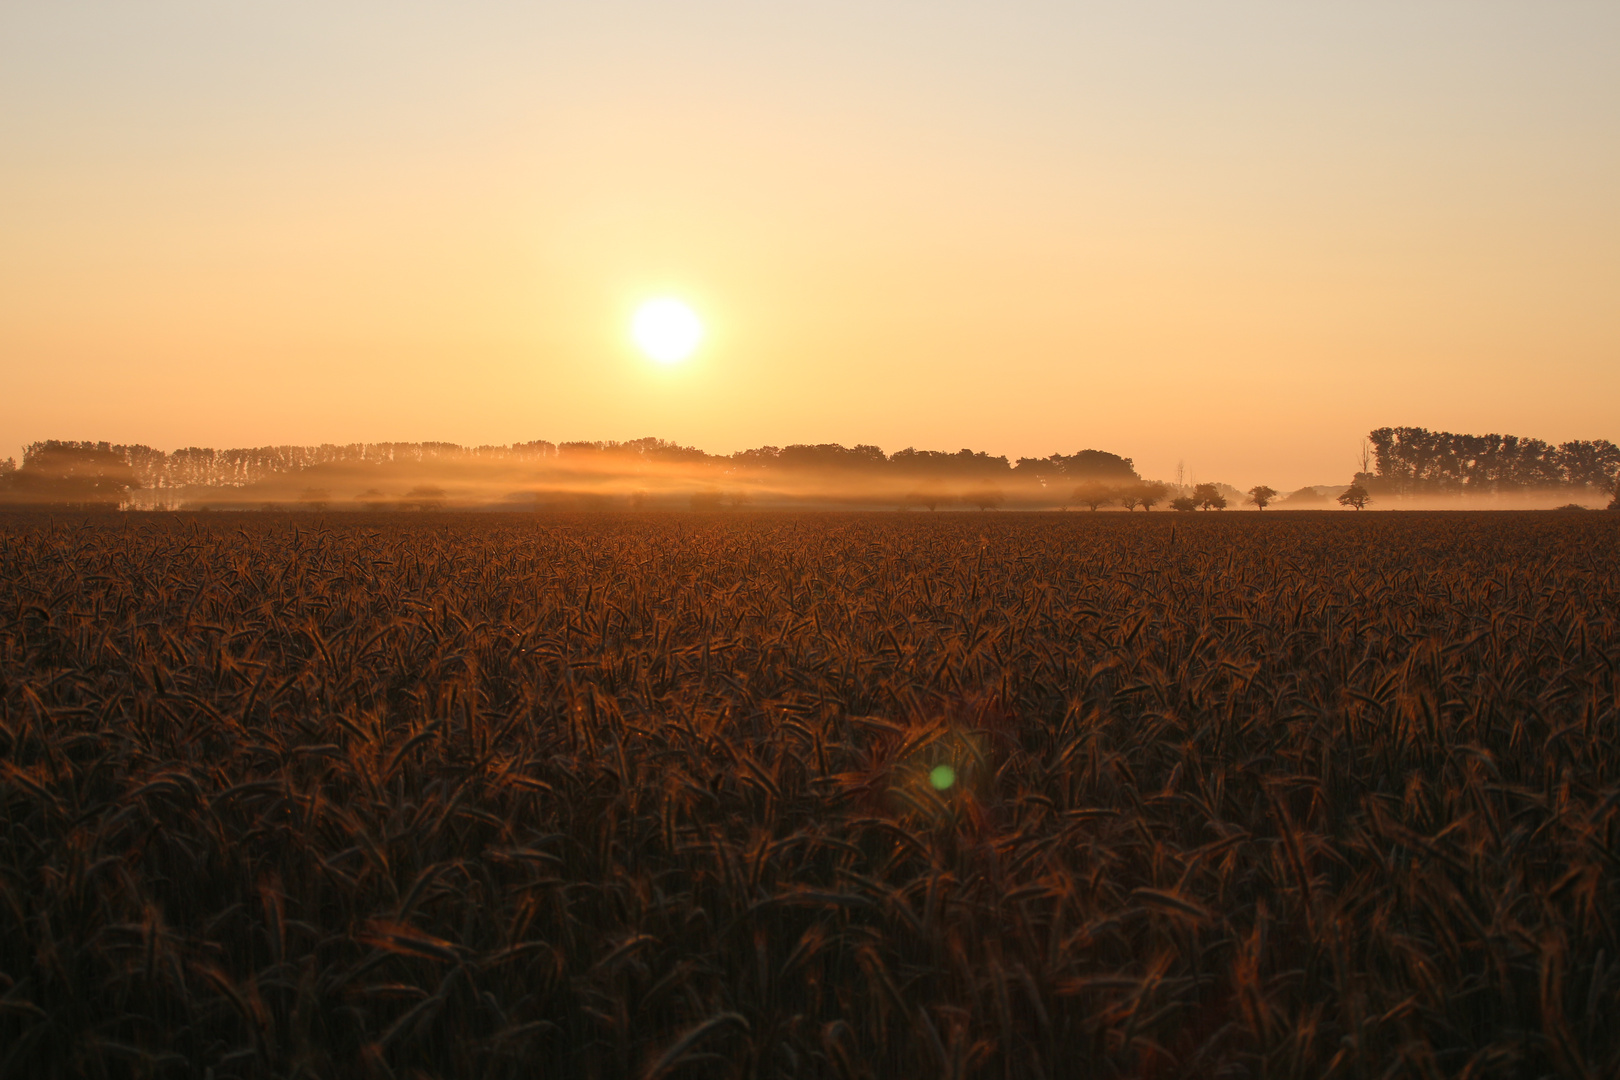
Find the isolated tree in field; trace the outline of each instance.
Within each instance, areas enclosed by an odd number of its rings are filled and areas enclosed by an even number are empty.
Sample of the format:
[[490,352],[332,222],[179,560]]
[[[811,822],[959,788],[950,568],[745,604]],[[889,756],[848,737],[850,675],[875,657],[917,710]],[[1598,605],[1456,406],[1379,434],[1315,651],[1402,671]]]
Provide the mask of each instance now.
[[998,507],[1005,501],[1005,497],[1000,490],[993,488],[984,488],[964,493],[963,500],[967,504],[976,506],[982,511]]
[[1138,499],[1145,511],[1151,511],[1152,507],[1165,499],[1169,492],[1168,486],[1162,482],[1154,481],[1140,483],[1136,489]]
[[1118,503],[1129,511],[1133,511],[1136,506],[1140,504],[1140,485],[1130,485],[1121,489],[1118,495]]
[[1118,495],[1118,489],[1111,485],[1098,482],[1087,482],[1077,486],[1071,496],[1072,501],[1089,507],[1092,511],[1096,511],[1100,506],[1112,503]]
[[402,508],[415,508],[424,512],[442,510],[446,497],[446,492],[441,488],[430,485],[420,485],[407,492],[401,503]]
[[899,508],[905,511],[917,506],[925,508],[930,511],[935,511],[940,503],[949,501],[936,489],[926,488],[908,491],[899,498]]
[[1193,496],[1178,496],[1170,501],[1170,506],[1172,510],[1184,512],[1192,512],[1198,510],[1198,503]]
[[1278,492],[1266,485],[1257,485],[1249,490],[1250,501],[1263,511],[1268,504],[1277,496]]
[[1217,485],[1212,483],[1203,483],[1195,486],[1193,496],[1195,504],[1206,510],[1211,509],[1225,509],[1227,501],[1220,492]]
[[1366,488],[1359,484],[1352,484],[1342,493],[1338,497],[1338,502],[1342,505],[1352,507],[1359,512],[1370,500],[1370,496]]

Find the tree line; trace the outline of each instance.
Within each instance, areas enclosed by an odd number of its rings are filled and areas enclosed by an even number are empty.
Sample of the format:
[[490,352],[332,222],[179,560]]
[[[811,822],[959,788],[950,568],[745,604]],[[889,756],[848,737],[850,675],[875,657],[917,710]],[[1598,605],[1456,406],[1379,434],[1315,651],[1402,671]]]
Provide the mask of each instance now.
[[[1146,512],[1167,499],[1169,508],[1176,511],[1188,512],[1226,509],[1231,504],[1227,492],[1235,490],[1218,483],[1197,483],[1188,488],[1175,488],[1160,481],[1141,481],[1123,484],[1092,481],[1077,486],[1071,494],[1072,502],[1088,507],[1094,511],[1104,506],[1118,505],[1130,512],[1140,506]],[[1262,511],[1278,498],[1279,492],[1267,485],[1256,485],[1248,490],[1245,503]],[[1337,499],[1341,504],[1360,510],[1367,502],[1366,493],[1353,485]],[[1170,497],[1174,491],[1182,492]]]
[[889,455],[876,445],[803,444],[759,447],[721,456],[653,437],[626,441],[534,441],[503,445],[464,446],[447,442],[402,442],[272,446],[226,449],[191,447],[166,452],[146,445],[50,440],[26,446],[21,467],[9,459],[0,463],[0,501],[103,505],[118,504],[129,491],[168,492],[240,488],[331,466],[471,464],[535,466],[547,472],[633,471],[642,466],[672,466],[692,470],[693,476],[768,482],[772,478],[814,474],[853,482],[876,479],[916,484],[915,503],[953,502],[958,496],[943,493],[943,487],[970,487],[964,501],[997,506],[1001,483],[1052,490],[1060,499],[1062,490],[1078,482],[1140,484],[1132,459],[1096,449],[1015,460],[969,449],[952,452],[906,448]]
[[1574,440],[1555,445],[1540,439],[1498,434],[1476,435],[1428,430],[1420,427],[1381,427],[1370,432],[1367,438],[1374,470],[1368,473],[1366,461],[1355,482],[1376,496],[1476,493],[1480,494],[1567,488],[1613,491],[1620,472],[1620,447],[1605,439]]

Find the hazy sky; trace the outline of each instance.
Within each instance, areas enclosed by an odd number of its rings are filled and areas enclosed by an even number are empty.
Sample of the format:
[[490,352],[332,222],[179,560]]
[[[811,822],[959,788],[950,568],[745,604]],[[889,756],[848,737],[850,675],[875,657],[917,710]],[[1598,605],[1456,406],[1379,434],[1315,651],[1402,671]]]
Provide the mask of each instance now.
[[[1144,473],[1286,487],[1348,479],[1360,435],[1381,423],[1620,441],[1620,7],[1612,0],[1276,2],[678,2],[32,2],[0,4],[0,457],[37,438],[93,438],[176,446],[440,439],[466,443],[659,436],[720,453],[767,443],[831,441],[1031,455],[1093,447],[1132,456]],[[626,328],[637,301],[662,292],[685,297],[709,324],[704,349],[679,367],[658,368],[633,351]]]

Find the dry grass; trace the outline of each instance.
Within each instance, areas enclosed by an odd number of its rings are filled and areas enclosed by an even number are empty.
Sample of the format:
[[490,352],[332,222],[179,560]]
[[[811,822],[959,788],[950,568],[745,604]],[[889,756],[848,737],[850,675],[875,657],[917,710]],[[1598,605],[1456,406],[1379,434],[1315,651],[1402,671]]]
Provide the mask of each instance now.
[[[414,1076],[747,1077],[1608,1076],[1619,1075],[1620,546],[1606,515],[972,515],[345,519],[326,528],[284,517],[0,519],[0,1074],[7,1076]],[[926,775],[952,763],[959,783],[936,793]]]

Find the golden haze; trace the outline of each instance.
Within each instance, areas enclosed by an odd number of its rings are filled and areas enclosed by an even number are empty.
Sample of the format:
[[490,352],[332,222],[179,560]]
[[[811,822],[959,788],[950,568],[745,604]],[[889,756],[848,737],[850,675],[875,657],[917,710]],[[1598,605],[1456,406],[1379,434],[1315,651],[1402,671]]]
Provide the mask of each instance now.
[[[1564,438],[1613,437],[1620,272],[1620,79],[1612,64],[1620,18],[1599,4],[1529,12],[1504,4],[1337,8],[1147,6],[1137,15],[923,9],[764,14],[725,4],[550,15],[490,5],[464,10],[344,5],[324,20],[297,6],[219,11],[176,3],[88,22],[45,10],[2,15],[0,340],[9,390],[0,406],[0,452],[40,438],[92,438],[175,446],[435,438],[470,443],[659,436],[717,452],[798,441],[983,449],[1016,457],[1093,446],[1133,457],[1144,475],[1169,476],[1182,459],[1202,477],[1288,486],[1344,480],[1361,433],[1386,422]],[[667,292],[692,302],[710,334],[693,361],[660,371],[625,343],[635,303]]]

